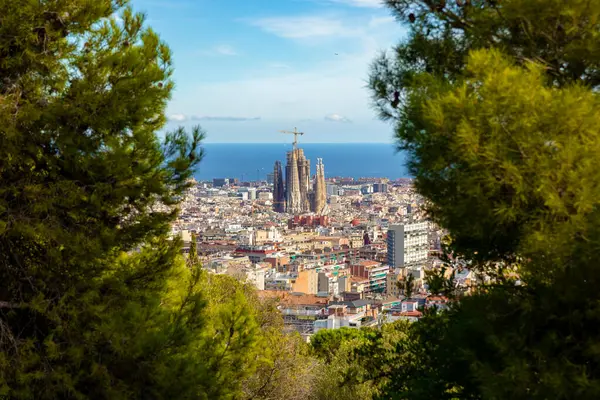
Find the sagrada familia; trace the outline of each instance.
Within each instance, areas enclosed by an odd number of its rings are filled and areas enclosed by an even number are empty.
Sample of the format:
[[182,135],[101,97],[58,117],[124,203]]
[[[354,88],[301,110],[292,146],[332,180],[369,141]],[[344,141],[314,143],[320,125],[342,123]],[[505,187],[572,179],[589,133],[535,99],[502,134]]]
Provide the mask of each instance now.
[[324,165],[321,158],[317,159],[315,179],[311,189],[310,161],[304,156],[304,150],[294,146],[293,150],[287,153],[287,163],[285,167],[285,181],[282,171],[282,165],[280,161],[275,161],[274,172],[274,189],[273,193],[274,209],[277,212],[285,212],[296,215],[311,212],[321,215],[325,214],[327,206],[326,199],[326,191],[324,169]]

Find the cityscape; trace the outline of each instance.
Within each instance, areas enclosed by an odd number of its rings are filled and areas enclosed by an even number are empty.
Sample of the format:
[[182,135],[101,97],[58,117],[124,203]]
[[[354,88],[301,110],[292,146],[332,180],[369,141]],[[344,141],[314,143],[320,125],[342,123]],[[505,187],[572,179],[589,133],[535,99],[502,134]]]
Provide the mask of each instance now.
[[[181,215],[173,226],[173,235],[183,235],[185,255],[194,245],[204,267],[213,273],[230,275],[253,284],[263,297],[280,299],[279,308],[283,314],[287,329],[298,331],[306,340],[320,330],[346,327],[377,326],[399,320],[415,321],[422,316],[421,307],[443,307],[448,299],[428,294],[425,273],[440,266],[441,242],[444,232],[429,220],[423,209],[423,199],[415,191],[409,178],[393,180],[372,178],[325,177],[326,160],[317,158],[314,174],[296,137],[302,133],[294,130],[293,148],[285,154],[286,165],[274,160],[273,172],[266,175],[266,180],[242,181],[238,178],[215,178],[210,182],[194,182],[182,205]],[[468,291],[475,278],[464,266],[457,262],[456,283],[461,290]],[[410,274],[414,280],[413,294],[406,298],[402,284]]]
[[505,400],[600,400],[600,162],[600,0],[0,0],[0,400]]

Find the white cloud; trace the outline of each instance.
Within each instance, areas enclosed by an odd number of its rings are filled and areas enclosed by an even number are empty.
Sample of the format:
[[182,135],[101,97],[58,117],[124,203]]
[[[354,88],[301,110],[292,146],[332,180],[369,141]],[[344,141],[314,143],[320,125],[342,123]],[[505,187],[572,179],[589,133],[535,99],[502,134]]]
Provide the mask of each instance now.
[[273,63],[268,64],[269,69],[270,68],[279,69],[289,69],[293,68],[289,65],[284,63],[275,62]]
[[384,5],[383,0],[329,0],[335,3],[341,3],[350,6],[354,7],[369,8],[380,8],[384,7]]
[[368,77],[369,66],[380,48],[376,40],[362,42],[362,51],[352,54],[342,54],[314,64],[310,69],[302,71],[282,69],[275,75],[272,69],[248,71],[248,77],[222,82],[208,81],[193,87],[185,87],[178,90],[170,106],[172,110],[192,115],[198,110],[202,110],[203,115],[212,116],[228,115],[261,116],[263,120],[300,119],[309,118],[322,121],[324,115],[333,110],[342,115],[352,115],[354,121],[375,119],[375,115],[370,106],[370,94],[365,88]]
[[112,15],[108,18],[113,20],[118,24],[122,24],[123,22],[123,20],[120,15],[116,12],[112,14],[110,14]]
[[[287,69],[275,61],[263,64],[268,68],[246,69],[239,75],[226,81],[204,81],[192,86],[179,86],[170,105],[171,110],[192,115],[202,110],[203,115],[214,116],[230,115],[261,116],[261,120],[251,124],[245,124],[242,132],[238,127],[240,123],[213,122],[205,119],[203,125],[213,134],[219,135],[219,140],[228,135],[260,135],[274,138],[278,129],[287,129],[298,121],[313,120],[301,123],[314,134],[333,134],[340,129],[364,138],[365,130],[378,131],[387,140],[388,126],[378,121],[376,115],[371,106],[370,94],[366,87],[370,64],[380,51],[388,49],[400,39],[405,30],[382,12],[350,16],[317,15],[310,17],[281,17],[264,19],[254,25],[277,36],[288,38],[293,41],[312,42],[325,57],[320,60],[315,60],[303,69],[300,64]],[[351,116],[352,124],[336,124],[323,118],[333,110],[341,117]],[[325,39],[327,34],[335,36],[336,43],[332,44]],[[325,24],[333,21],[339,21],[328,28]],[[293,23],[303,23],[303,28]]]
[[324,119],[328,121],[335,122],[347,123],[351,123],[351,121],[347,118],[339,114],[334,113],[325,116]]
[[201,121],[223,121],[232,122],[253,121],[257,121],[261,119],[260,117],[244,117],[222,116],[192,116],[191,118],[192,120]]
[[183,114],[173,114],[168,117],[168,118],[170,121],[183,122],[187,120],[187,117]]
[[232,56],[237,55],[237,53],[233,47],[228,45],[220,45],[215,47],[215,52],[221,55]]
[[192,115],[188,116],[184,114],[180,113],[172,114],[168,117],[169,121],[175,122],[196,121],[224,121],[231,122],[252,121],[256,121],[261,120],[261,117],[240,117],[230,116],[210,115],[204,116]]
[[372,17],[370,21],[369,22],[369,27],[372,28],[379,28],[385,25],[391,24],[396,22],[395,18],[391,16],[387,16],[383,17]]
[[360,34],[360,30],[346,25],[341,19],[335,17],[314,15],[315,16],[286,16],[266,18],[250,21],[250,24],[258,27],[267,32],[284,38],[299,39],[326,37],[342,37],[355,36]]
[[223,45],[218,45],[202,50],[195,52],[200,55],[212,57],[217,56],[235,56],[239,54],[233,46],[222,44]]
[[398,31],[392,27],[398,27],[394,17],[385,15],[372,15],[368,17],[362,16],[350,18],[332,14],[326,15],[286,16],[279,16],[247,21],[251,25],[255,26],[266,32],[283,38],[306,41],[312,40],[316,45],[324,45],[323,39],[338,39],[355,40],[370,37],[386,31]]

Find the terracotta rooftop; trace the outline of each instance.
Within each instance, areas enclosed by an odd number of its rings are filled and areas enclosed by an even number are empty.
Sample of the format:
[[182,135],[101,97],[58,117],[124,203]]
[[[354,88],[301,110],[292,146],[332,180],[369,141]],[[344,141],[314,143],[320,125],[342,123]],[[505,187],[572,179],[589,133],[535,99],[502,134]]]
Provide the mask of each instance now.
[[400,314],[401,316],[414,317],[420,317],[423,315],[422,312],[418,311],[407,311],[405,312],[401,312]]
[[374,267],[379,266],[382,264],[380,263],[375,261],[369,260],[360,260],[359,262],[352,264],[355,265],[362,265],[366,267]]
[[448,301],[448,299],[446,297],[442,296],[435,296],[431,295],[433,296],[428,296],[427,299],[429,301]]
[[263,291],[257,291],[259,297],[267,299],[270,298],[275,298],[279,299],[280,304],[289,305],[325,305],[329,302],[327,297],[319,297],[314,295],[308,294],[294,294],[286,291],[268,290]]

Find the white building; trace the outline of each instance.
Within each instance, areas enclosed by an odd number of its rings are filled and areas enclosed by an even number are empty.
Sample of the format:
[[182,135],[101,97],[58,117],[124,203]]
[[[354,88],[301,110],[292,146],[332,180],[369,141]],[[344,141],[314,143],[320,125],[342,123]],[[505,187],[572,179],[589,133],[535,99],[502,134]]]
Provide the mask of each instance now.
[[420,266],[427,260],[429,252],[428,231],[428,222],[419,222],[402,225],[391,225],[388,230],[387,243],[387,250],[388,264],[394,269],[410,267],[409,268]]
[[250,187],[242,187],[238,189],[238,194],[241,196],[243,200],[256,200],[257,196],[256,188]]
[[338,329],[343,327],[358,328],[362,327],[362,320],[365,316],[365,313],[360,313],[358,314],[341,316],[333,315],[329,315],[327,319],[314,320],[314,333],[324,329]]
[[255,264],[252,268],[247,268],[243,271],[246,273],[246,277],[247,281],[253,283],[258,290],[265,290],[265,278],[266,270]]

